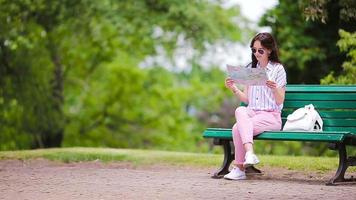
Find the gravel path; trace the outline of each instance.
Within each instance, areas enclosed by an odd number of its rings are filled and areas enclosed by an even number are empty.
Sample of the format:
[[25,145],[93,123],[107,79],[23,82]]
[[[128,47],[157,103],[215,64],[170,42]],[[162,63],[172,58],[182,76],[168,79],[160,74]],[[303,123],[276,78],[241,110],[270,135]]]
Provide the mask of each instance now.
[[42,160],[19,161],[15,160],[1,160],[0,165],[0,200],[34,200],[48,200],[91,199],[95,200],[106,199],[176,199],[255,199],[352,199],[356,199],[356,185],[326,186],[324,183],[333,173],[322,176],[315,174],[307,174],[279,169],[263,169],[264,175],[250,177],[244,181],[230,181],[222,179],[210,179],[211,173],[216,169],[206,168],[202,169],[194,167],[182,167],[162,165],[152,166],[134,166],[130,164],[117,162],[108,164],[104,164],[100,162],[88,162],[67,164]]

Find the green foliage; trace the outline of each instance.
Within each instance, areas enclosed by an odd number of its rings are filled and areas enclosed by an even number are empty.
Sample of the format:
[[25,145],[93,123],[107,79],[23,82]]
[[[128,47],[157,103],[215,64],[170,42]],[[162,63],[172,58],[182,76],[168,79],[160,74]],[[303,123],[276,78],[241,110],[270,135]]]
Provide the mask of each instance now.
[[[222,89],[223,73],[214,69],[211,74],[200,70],[193,76],[174,73],[158,67],[142,69],[138,65],[146,56],[154,54],[157,46],[163,46],[170,57],[178,44],[176,39],[181,36],[196,49],[204,54],[206,44],[218,41],[241,39],[241,30],[230,18],[240,15],[238,9],[224,9],[218,4],[210,1],[152,0],[125,1],[107,0],[99,1],[91,0],[36,1],[32,0],[0,0],[0,73],[0,97],[1,135],[0,150],[75,145],[90,146],[131,147],[193,150],[202,139],[200,134],[204,126],[194,115],[186,111],[194,109],[199,112],[219,107],[223,92],[210,96],[212,90]],[[209,96],[206,100],[201,97]]]
[[[5,103],[15,101],[22,108],[22,112],[17,115],[19,123],[14,129],[21,134],[30,134],[26,138],[34,140],[24,146],[15,140],[16,146],[21,147],[35,147],[58,146],[60,143],[62,129],[64,122],[60,106],[61,102],[61,84],[59,81],[61,77],[55,77],[51,76],[60,64],[58,54],[51,38],[54,37],[53,28],[58,24],[59,18],[63,17],[59,7],[63,6],[57,2],[51,4],[47,4],[47,10],[44,1],[2,1],[0,8],[0,21],[2,28],[0,34],[1,72],[0,81],[3,92],[2,97]],[[55,71],[56,75],[60,74],[60,71]]]
[[291,0],[282,1],[274,8],[267,12],[261,20],[260,24],[266,26],[271,26],[272,30],[272,34],[276,37],[279,45],[281,60],[287,70],[288,83],[300,84],[303,83],[319,83],[320,79],[324,77],[332,71],[338,73],[342,70],[341,63],[346,59],[346,54],[339,51],[335,44],[339,39],[338,30],[343,29],[347,31],[355,30],[354,21],[344,21],[339,18],[340,8],[339,3],[334,1],[329,2],[324,6],[328,12],[326,24],[316,21],[306,21],[302,11],[305,2],[301,0],[297,3]]
[[341,51],[346,52],[349,59],[342,64],[343,70],[341,74],[335,77],[335,76],[334,72],[332,72],[327,76],[321,80],[322,85],[323,84],[356,84],[356,32],[350,33],[347,32],[343,30],[340,30],[339,33],[341,38],[338,42],[337,44]]
[[[326,23],[328,20],[328,16],[329,12],[327,8],[327,4],[330,4],[330,0],[302,0],[301,2],[301,6],[303,11],[306,18],[306,20],[319,21]],[[348,21],[356,20],[356,2],[353,0],[339,0],[335,2],[337,2],[340,9],[339,17],[343,20]]]
[[[352,28],[350,33],[347,32],[341,29],[339,31],[340,40],[336,43],[342,52],[346,52],[348,57],[351,58],[351,61],[346,61],[342,64],[343,69],[336,78],[333,70],[325,77],[321,80],[321,84],[356,84],[355,71],[355,58],[356,60],[355,45],[356,39],[354,30],[356,29]],[[328,15],[327,5],[332,3],[328,0],[317,0],[312,2],[308,1],[302,1],[301,4],[304,10],[304,14],[307,20],[319,20],[326,24],[327,22],[329,13]],[[351,0],[339,0],[338,4],[340,8],[340,18],[344,21],[349,21],[354,22],[356,19],[356,2]]]
[[[134,67],[136,63],[126,55],[98,68],[91,76],[90,83],[77,102],[72,102],[71,107],[66,108],[69,121],[63,145],[68,146],[96,146],[150,148],[190,150],[201,148],[195,144],[202,140],[201,133],[205,125],[198,121],[194,114],[189,113],[189,108],[201,112],[207,109],[217,108],[219,103],[223,98],[223,92],[211,95],[211,91],[225,91],[220,88],[216,89],[216,82],[223,82],[224,74],[219,70],[203,73],[201,68],[194,70],[196,72],[187,74],[182,73],[174,74],[162,68],[157,67],[144,70]],[[67,97],[75,99],[75,96]]]
[[32,138],[30,138],[31,136],[21,131],[19,131],[17,127],[21,127],[21,118],[20,118],[23,113],[24,108],[19,105],[15,99],[11,100],[11,102],[7,102],[5,103],[3,98],[0,98],[0,107],[2,111],[0,114],[0,124],[1,122],[0,130],[1,134],[0,135],[0,139],[1,143],[0,150],[10,150],[23,149],[30,148],[31,144],[30,142]]

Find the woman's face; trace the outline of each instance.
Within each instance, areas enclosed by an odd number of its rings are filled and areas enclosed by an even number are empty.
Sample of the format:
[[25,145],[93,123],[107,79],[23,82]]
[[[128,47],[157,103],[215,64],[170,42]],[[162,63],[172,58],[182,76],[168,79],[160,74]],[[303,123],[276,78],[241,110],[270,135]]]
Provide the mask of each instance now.
[[260,62],[265,62],[269,60],[268,58],[270,53],[271,53],[271,51],[267,49],[262,46],[260,41],[258,40],[257,39],[254,43],[252,49],[251,47],[252,52],[255,56],[259,63]]

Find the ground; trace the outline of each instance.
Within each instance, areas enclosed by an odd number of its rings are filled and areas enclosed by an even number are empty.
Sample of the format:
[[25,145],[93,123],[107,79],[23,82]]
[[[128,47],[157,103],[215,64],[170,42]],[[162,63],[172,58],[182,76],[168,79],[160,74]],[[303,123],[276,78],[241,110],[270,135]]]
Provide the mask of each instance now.
[[356,185],[326,186],[325,181],[332,176],[332,172],[323,175],[317,174],[310,174],[282,169],[262,167],[263,175],[250,176],[246,181],[232,181],[221,179],[214,179],[210,178],[215,169],[164,165],[136,166],[129,163],[117,162],[104,164],[98,161],[65,164],[58,162],[37,159],[24,161],[18,160],[0,160],[0,200],[7,200],[28,199],[49,200],[54,199],[58,200],[83,199],[104,200],[116,199],[197,199],[304,199],[356,199]]

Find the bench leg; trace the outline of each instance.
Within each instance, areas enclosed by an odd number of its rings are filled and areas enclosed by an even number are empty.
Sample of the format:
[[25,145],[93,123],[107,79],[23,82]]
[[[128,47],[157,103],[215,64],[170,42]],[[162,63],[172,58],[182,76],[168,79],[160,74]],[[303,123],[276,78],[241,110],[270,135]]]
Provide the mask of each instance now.
[[217,172],[216,171],[212,177],[213,178],[222,178],[225,174],[229,173],[229,167],[231,163],[234,158],[234,155],[231,150],[231,146],[229,140],[223,140],[219,143],[223,146],[224,152],[224,159],[221,167]]
[[352,177],[346,180],[344,176],[346,171],[349,166],[355,166],[356,159],[354,158],[356,157],[347,157],[347,153],[345,144],[337,144],[336,146],[338,150],[339,154],[339,166],[337,170],[335,175],[325,184],[328,185],[336,185],[339,183],[355,182],[356,180]]

